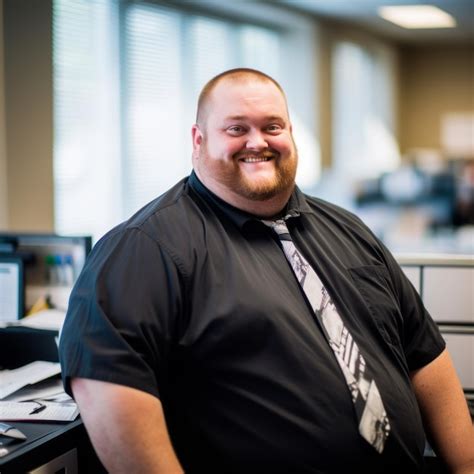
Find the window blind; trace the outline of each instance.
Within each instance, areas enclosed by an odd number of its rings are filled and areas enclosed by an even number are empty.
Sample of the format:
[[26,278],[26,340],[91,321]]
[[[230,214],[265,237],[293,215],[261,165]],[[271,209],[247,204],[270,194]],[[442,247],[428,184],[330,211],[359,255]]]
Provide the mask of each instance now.
[[[385,52],[381,49],[370,50],[355,43],[339,42],[335,48],[332,62],[333,80],[333,134],[335,171],[340,178],[370,178],[392,170],[398,166],[400,158],[395,138],[394,100],[391,93],[395,86],[383,86],[394,80],[386,63]],[[347,87],[347,77],[350,77],[351,87]]]
[[123,175],[124,193],[124,216],[129,215],[173,184],[183,176],[183,142],[180,138],[180,131],[183,126],[182,99],[182,66],[180,40],[181,32],[181,19],[179,14],[174,11],[144,4],[133,4],[126,10],[125,29],[125,82],[122,88],[125,118]]
[[115,38],[116,14],[115,3],[104,0],[61,0],[53,2],[53,70],[54,130],[53,159],[55,206],[55,231],[61,234],[88,234],[97,237],[117,222],[120,216],[116,203],[119,194],[118,177],[120,173],[119,146],[118,94],[117,81],[118,69]]

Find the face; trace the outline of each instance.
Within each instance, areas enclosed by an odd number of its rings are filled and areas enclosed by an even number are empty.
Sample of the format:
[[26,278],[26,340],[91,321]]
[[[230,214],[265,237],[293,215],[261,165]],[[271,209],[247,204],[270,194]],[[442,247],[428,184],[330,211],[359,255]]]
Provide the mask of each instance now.
[[213,90],[204,114],[203,124],[193,126],[193,162],[196,172],[201,180],[208,188],[226,201],[238,207],[246,201],[265,201],[281,195],[287,200],[293,189],[297,163],[297,154],[292,135],[285,98],[276,86],[269,81],[247,80],[231,81],[223,79]]

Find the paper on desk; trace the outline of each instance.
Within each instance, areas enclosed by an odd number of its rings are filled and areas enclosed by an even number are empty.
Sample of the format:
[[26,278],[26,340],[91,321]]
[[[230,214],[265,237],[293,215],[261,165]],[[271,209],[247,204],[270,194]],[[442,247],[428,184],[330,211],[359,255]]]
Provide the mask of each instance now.
[[15,392],[26,385],[33,384],[42,380],[44,380],[61,372],[61,368],[59,363],[40,361],[36,361],[16,369],[0,371],[0,400]]
[[65,319],[66,312],[55,309],[47,309],[38,312],[26,317],[16,321],[16,324],[24,327],[28,327],[38,329],[44,329],[55,330],[60,331]]
[[4,398],[4,401],[13,401],[18,402],[34,400],[42,400],[59,401],[59,397],[61,397],[61,401],[67,399],[72,400],[69,396],[65,394],[61,379],[56,378],[52,379],[51,378],[31,385],[28,385],[16,391],[12,394]]
[[16,402],[0,401],[0,421],[10,421],[14,420],[19,421],[31,421],[35,420],[50,421],[72,421],[78,416],[79,412],[77,405],[74,403],[64,403],[40,402],[47,407],[39,413],[31,414],[33,410],[38,408],[38,403],[32,402]]
[[49,396],[42,399],[45,400],[52,402],[65,403],[74,402],[74,401],[67,393],[63,391],[62,393],[54,396]]

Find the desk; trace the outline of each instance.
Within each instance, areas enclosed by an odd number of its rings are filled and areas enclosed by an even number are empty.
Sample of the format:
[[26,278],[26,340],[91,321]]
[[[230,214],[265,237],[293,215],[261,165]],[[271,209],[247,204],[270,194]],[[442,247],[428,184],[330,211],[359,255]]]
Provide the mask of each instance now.
[[27,441],[16,441],[1,436],[1,443],[10,450],[9,454],[0,459],[0,474],[15,474],[32,471],[34,474],[65,473],[63,474],[90,473],[98,474],[106,472],[97,457],[92,447],[82,422],[80,418],[72,422],[66,423],[42,423],[12,422],[11,424],[21,430],[27,437]]

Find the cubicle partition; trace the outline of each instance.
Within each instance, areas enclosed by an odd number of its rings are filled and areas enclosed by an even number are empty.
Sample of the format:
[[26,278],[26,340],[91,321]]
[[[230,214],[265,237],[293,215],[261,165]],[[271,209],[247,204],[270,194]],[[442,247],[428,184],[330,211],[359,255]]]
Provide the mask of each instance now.
[[398,255],[397,260],[408,277],[421,296],[427,309],[438,325],[452,357],[470,406],[471,414],[473,410],[474,398],[474,257],[458,255]]

